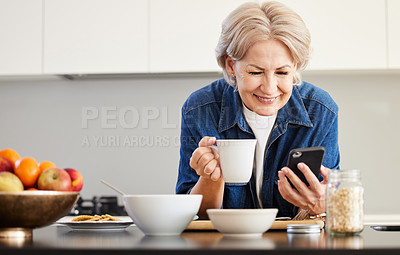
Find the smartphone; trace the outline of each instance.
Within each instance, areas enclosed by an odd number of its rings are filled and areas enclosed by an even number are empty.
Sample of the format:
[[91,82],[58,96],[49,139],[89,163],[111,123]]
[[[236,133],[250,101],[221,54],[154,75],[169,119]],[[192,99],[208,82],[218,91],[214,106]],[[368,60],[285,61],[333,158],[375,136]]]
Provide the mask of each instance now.
[[[308,187],[309,185],[303,173],[297,168],[297,164],[301,162],[305,163],[318,178],[320,170],[322,164],[325,151],[324,147],[320,146],[316,147],[298,148],[290,151],[288,160],[287,165]],[[295,186],[289,181],[293,188]]]
[[393,226],[387,225],[375,225],[377,226],[371,226],[371,228],[375,229],[373,230],[382,231],[400,231],[400,225],[391,225]]

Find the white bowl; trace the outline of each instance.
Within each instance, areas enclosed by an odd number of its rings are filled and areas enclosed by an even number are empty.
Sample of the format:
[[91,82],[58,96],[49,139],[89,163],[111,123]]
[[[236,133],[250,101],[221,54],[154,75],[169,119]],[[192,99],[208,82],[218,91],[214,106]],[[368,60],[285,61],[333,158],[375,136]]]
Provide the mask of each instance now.
[[123,198],[126,211],[133,221],[145,235],[154,236],[166,236],[179,235],[188,225],[191,222],[198,211],[202,200],[202,195],[190,195],[178,194],[176,195],[124,195]]
[[274,208],[272,209],[208,209],[207,213],[215,228],[226,236],[231,237],[246,238],[259,237],[270,228],[274,221],[278,211],[279,210]]

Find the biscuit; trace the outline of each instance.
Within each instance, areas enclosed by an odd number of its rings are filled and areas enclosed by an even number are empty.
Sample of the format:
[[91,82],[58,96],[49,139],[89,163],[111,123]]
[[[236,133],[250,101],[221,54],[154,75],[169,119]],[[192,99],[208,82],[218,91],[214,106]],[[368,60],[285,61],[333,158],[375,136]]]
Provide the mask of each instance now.
[[72,219],[72,221],[87,221],[93,218],[93,216],[87,215],[80,215]]
[[87,215],[80,215],[72,219],[72,221],[76,222],[83,221],[121,221],[121,220],[112,216],[108,214],[104,214],[106,215],[93,215],[95,216]]

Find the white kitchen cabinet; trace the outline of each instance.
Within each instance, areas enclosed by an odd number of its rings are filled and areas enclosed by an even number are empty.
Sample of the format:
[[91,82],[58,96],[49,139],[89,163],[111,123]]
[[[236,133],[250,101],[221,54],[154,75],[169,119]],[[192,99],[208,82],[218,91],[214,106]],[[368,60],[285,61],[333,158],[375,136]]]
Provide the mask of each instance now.
[[[322,0],[281,0],[302,16],[311,33],[313,53],[308,70],[342,70],[385,69],[387,65],[386,55],[385,0],[338,0],[334,1]],[[155,72],[185,72],[208,71],[219,71],[215,58],[214,50],[217,43],[221,24],[226,15],[240,4],[247,1],[217,1],[207,0],[203,1],[185,0],[151,0],[150,10],[151,14],[150,21],[150,71]]]
[[388,62],[389,68],[400,68],[400,0],[387,0],[388,20]]
[[[2,35],[0,42],[0,75],[59,74],[132,73],[153,73],[212,72],[220,71],[215,58],[215,48],[220,34],[221,24],[229,12],[247,0],[106,0],[0,0],[0,31]],[[390,68],[400,69],[400,14],[400,0],[280,0],[299,13],[304,19],[311,32],[312,38],[313,55],[308,70],[377,70]]]
[[227,16],[229,12],[247,0],[227,0],[223,1],[207,0],[150,0],[150,68],[151,72],[211,72],[220,71],[215,56],[215,48],[217,44],[223,19]]
[[284,3],[300,14],[303,18],[311,33],[313,52],[312,59],[309,66],[309,70],[343,70],[366,69],[383,69],[387,67],[386,58],[386,39],[385,6],[385,0],[337,0],[333,1],[329,0],[280,0]]
[[0,0],[0,32],[1,36],[0,43],[0,75],[32,75],[41,74],[42,66],[42,0]]
[[116,73],[135,73],[148,72],[149,68],[148,55],[148,0],[44,0],[45,19],[44,50],[44,74]]

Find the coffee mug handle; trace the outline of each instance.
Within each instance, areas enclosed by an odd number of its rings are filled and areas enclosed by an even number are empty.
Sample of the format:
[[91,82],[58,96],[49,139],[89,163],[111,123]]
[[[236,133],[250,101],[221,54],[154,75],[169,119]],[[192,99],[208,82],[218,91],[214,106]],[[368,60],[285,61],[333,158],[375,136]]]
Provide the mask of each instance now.
[[207,147],[211,148],[214,155],[217,159],[219,158],[219,154],[218,147],[214,145],[212,145]]

